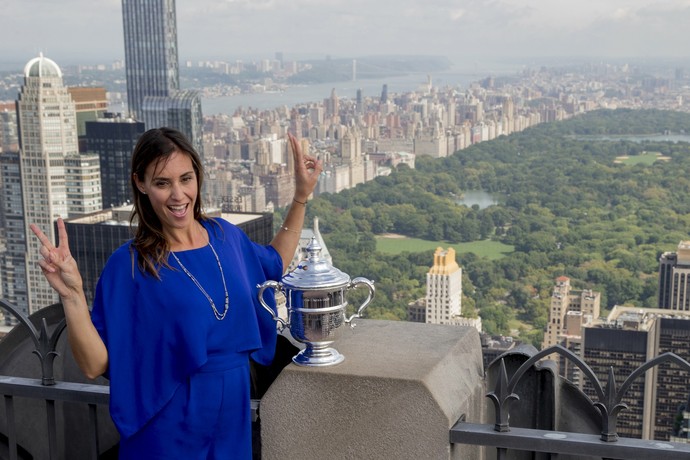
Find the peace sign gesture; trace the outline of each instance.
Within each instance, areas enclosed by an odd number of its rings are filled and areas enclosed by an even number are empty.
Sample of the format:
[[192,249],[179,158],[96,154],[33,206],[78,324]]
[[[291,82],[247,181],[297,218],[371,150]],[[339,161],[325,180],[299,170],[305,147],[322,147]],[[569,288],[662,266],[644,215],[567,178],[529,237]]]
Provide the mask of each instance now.
[[40,251],[42,258],[37,261],[50,285],[60,296],[63,299],[78,295],[83,295],[83,288],[82,279],[75,261],[70,252],[67,234],[64,222],[60,217],[57,222],[59,244],[56,248],[46,235],[34,224],[29,225],[32,231],[38,238],[42,244]]
[[51,286],[61,297],[67,322],[67,330],[69,342],[76,362],[87,377],[92,379],[104,373],[108,364],[108,353],[103,342],[90,319],[90,314],[84,295],[82,279],[75,260],[70,253],[66,228],[63,220],[58,217],[57,224],[59,245],[55,247],[48,237],[34,224],[30,225],[31,230],[38,238],[42,245],[40,249],[41,258],[37,261]]

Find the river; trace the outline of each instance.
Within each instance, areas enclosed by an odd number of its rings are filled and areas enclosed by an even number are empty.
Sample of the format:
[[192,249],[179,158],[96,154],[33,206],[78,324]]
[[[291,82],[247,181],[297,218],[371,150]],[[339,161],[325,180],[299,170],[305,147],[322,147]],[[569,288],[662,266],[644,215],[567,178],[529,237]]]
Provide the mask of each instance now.
[[[284,92],[243,94],[210,98],[202,98],[202,110],[205,115],[222,114],[232,115],[238,107],[251,108],[263,110],[271,109],[282,106],[292,107],[299,104],[313,102],[320,102],[329,97],[334,88],[338,97],[342,98],[355,99],[358,89],[362,90],[363,97],[380,97],[383,85],[388,84],[388,94],[414,91],[427,84],[427,73],[412,73],[406,75],[383,78],[326,83],[287,87]],[[515,68],[497,70],[466,70],[454,69],[429,74],[432,80],[432,85],[438,88],[450,86],[466,89],[471,84],[487,77],[514,73],[519,69]]]

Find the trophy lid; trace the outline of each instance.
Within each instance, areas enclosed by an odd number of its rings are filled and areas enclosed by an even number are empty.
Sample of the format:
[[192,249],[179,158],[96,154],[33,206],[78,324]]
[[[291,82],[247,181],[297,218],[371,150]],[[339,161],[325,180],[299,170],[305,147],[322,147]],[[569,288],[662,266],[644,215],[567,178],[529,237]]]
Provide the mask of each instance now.
[[350,282],[350,276],[346,274],[334,267],[321,257],[321,248],[314,235],[306,249],[307,253],[307,258],[299,262],[298,266],[294,270],[287,274],[282,279],[282,284],[288,288],[294,288],[302,290],[320,290],[333,289],[347,286]]

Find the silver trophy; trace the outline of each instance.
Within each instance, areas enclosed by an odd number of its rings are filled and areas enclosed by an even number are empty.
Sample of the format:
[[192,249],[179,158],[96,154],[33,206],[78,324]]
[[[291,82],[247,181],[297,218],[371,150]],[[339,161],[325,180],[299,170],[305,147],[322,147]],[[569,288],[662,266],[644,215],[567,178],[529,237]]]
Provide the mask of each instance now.
[[[349,276],[331,265],[319,255],[322,249],[314,236],[307,248],[307,258],[301,261],[293,271],[285,275],[280,282],[270,280],[258,285],[258,297],[263,307],[270,312],[274,320],[278,322],[280,330],[288,327],[294,339],[307,346],[292,359],[294,363],[304,366],[326,366],[338,364],[344,360],[344,356],[330,346],[340,337],[343,323],[354,327],[352,320],[359,317],[374,297],[374,283],[366,278],[359,277],[351,280]],[[288,315],[287,322],[277,316],[271,307],[264,300],[264,291],[268,288],[280,291],[285,295]],[[345,311],[348,305],[346,298],[348,290],[362,285],[366,286],[369,291],[368,297],[352,316],[347,317]]]

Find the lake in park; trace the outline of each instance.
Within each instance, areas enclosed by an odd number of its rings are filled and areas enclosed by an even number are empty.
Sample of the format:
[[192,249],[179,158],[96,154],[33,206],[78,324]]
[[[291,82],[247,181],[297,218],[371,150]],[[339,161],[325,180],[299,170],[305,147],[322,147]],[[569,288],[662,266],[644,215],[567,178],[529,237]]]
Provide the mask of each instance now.
[[492,194],[481,190],[469,190],[463,192],[462,198],[458,199],[456,203],[466,205],[467,207],[471,207],[476,204],[480,209],[483,209],[490,206],[499,204],[499,198],[496,194]]

